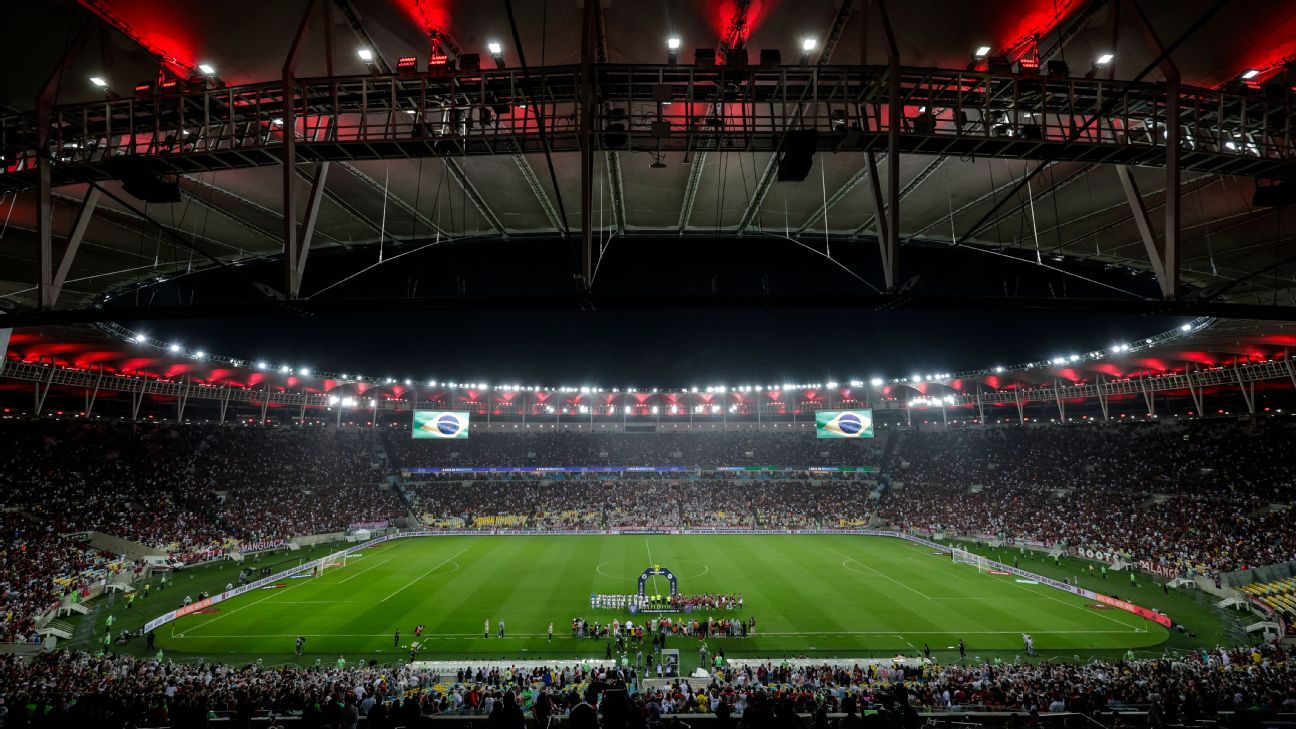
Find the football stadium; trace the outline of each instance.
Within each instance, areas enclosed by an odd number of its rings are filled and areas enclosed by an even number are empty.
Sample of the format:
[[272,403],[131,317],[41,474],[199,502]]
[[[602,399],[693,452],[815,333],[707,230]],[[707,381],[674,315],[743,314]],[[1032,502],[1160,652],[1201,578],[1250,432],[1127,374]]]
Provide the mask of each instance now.
[[49,0],[6,5],[0,80],[0,728],[881,729],[1275,729],[1296,726],[1296,28],[1296,5],[1278,0],[817,0],[275,0]]

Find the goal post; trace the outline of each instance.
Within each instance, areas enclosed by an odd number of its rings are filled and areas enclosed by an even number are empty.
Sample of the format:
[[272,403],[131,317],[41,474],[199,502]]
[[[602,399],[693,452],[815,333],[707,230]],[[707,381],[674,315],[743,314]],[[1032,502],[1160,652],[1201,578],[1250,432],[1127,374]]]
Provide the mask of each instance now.
[[989,572],[989,565],[985,557],[972,553],[965,549],[955,547],[951,549],[951,556],[954,564],[965,564],[973,566],[980,572]]
[[347,558],[347,554],[343,552],[333,554],[329,555],[322,560],[317,571],[317,576],[323,576],[325,572],[346,566]]

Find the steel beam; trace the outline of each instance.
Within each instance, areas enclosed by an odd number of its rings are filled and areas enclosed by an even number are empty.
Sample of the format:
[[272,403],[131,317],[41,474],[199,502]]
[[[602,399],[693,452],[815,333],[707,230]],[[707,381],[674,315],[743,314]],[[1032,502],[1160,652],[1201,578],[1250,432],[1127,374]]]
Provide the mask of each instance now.
[[[42,281],[41,296],[41,306],[47,308],[53,308],[56,304],[86,231],[95,211],[100,194],[100,189],[92,185],[87,191],[81,205],[57,270],[50,281]],[[42,238],[42,247],[46,244]]]
[[501,238],[509,238],[509,233],[495,214],[454,157],[444,157],[442,158],[451,174],[460,186],[465,194],[478,212]]
[[1149,261],[1158,281],[1163,298],[1173,298],[1176,286],[1166,267],[1167,260],[1162,243],[1158,239],[1152,227],[1151,222],[1131,169],[1123,165],[1119,165],[1115,168],[1130,207],[1132,216],[1145,247]]
[[283,94],[281,131],[282,136],[281,155],[283,199],[283,240],[284,259],[283,286],[284,294],[290,298],[296,298],[299,292],[300,273],[299,256],[301,248],[297,224],[295,182],[298,173],[296,151],[296,126],[297,104],[296,72],[304,40],[318,4],[318,0],[307,0],[306,7],[282,68],[282,90]]
[[1159,277],[1163,298],[1173,298],[1178,290],[1180,275],[1179,246],[1181,231],[1181,211],[1182,189],[1180,127],[1180,104],[1181,75],[1169,52],[1164,47],[1146,15],[1140,3],[1134,2],[1134,7],[1149,43],[1158,53],[1160,69],[1166,80],[1166,102],[1164,126],[1166,158],[1165,173],[1166,184],[1164,237],[1161,266],[1164,278]]
[[694,152],[688,179],[683,194],[683,199],[677,224],[677,233],[683,234],[689,223],[694,205],[697,192],[699,188],[707,155],[707,151],[699,150]]
[[594,66],[596,11],[597,0],[585,0],[584,5],[580,50],[579,127],[581,175],[580,225],[581,231],[578,264],[579,281],[582,289],[588,292],[592,286],[594,261],[593,250],[592,212],[594,165],[593,160],[594,142]]
[[288,292],[289,298],[297,298],[300,294],[305,269],[317,223],[319,211],[326,188],[327,177],[331,162],[325,161],[319,164],[313,181],[302,224],[297,234],[298,240],[293,241],[292,245],[295,249],[295,262],[291,274],[290,286]]
[[[189,200],[203,208],[267,239],[282,244],[280,235],[263,228],[228,210],[205,199],[196,192],[181,184],[179,188],[182,195]],[[220,190],[213,185],[201,183],[205,187],[215,190]],[[274,217],[281,220],[282,216],[277,213],[273,213]],[[182,176],[191,181],[194,179],[187,176]],[[229,195],[240,200],[239,196]]]
[[[605,156],[614,227],[618,235],[624,235],[626,227],[624,195],[622,172],[618,150],[606,150]],[[605,20],[601,0],[589,0],[594,3],[595,13],[594,25],[595,39],[595,61],[599,64],[608,64],[608,53]]]
[[[903,118],[903,103],[900,90],[900,61],[898,48],[884,0],[873,0],[877,5],[886,41],[886,49],[888,64],[888,149],[888,181],[887,218],[878,218],[881,227],[887,227],[887,235],[883,247],[888,250],[883,256],[885,282],[888,290],[893,291],[897,287],[899,278],[900,184],[900,162],[899,140]],[[874,164],[871,177],[876,181],[876,168]]]
[[512,154],[513,161],[523,176],[528,186],[552,227],[564,238],[567,234],[558,213],[539,180],[530,164],[522,154]]
[[[841,4],[828,33],[825,38],[821,52],[817,61],[817,65],[825,65],[831,62],[832,56],[853,12],[855,0],[841,0]],[[864,65],[865,61],[861,59],[860,63]]]
[[450,234],[429,218],[399,196],[391,193],[371,177],[350,163],[341,160],[339,165],[354,177],[366,186],[382,195],[395,206],[412,217],[420,224],[441,236],[449,236]]

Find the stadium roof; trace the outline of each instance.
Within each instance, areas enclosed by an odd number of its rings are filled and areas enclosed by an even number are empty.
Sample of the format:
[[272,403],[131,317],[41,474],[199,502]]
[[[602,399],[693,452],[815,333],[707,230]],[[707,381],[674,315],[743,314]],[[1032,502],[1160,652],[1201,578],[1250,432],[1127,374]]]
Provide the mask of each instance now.
[[[1254,203],[1255,188],[1294,176],[1296,160],[1290,131],[1242,129],[1236,141],[1218,137],[1228,125],[1262,117],[1292,123],[1290,60],[1296,55],[1296,11],[1289,2],[1116,3],[1099,0],[1007,0],[993,3],[886,3],[908,92],[936,83],[966,83],[967,73],[1022,80],[1011,88],[1033,88],[1019,64],[1065,62],[1069,78],[1050,92],[1091,93],[1109,77],[1130,82],[1125,99],[1161,99],[1138,125],[1148,143],[1126,156],[1096,144],[1029,143],[1063,117],[1029,116],[1015,96],[1005,131],[986,126],[979,146],[907,142],[898,165],[900,258],[909,246],[959,246],[1064,269],[1083,260],[1125,275],[1155,270],[1113,160],[1129,161],[1155,238],[1164,237],[1166,149],[1155,139],[1166,94],[1165,70],[1151,36],[1167,47],[1190,96],[1219,104],[1220,119],[1182,130],[1181,282],[1218,300],[1265,306],[1293,306],[1295,208]],[[7,7],[9,63],[0,64],[0,101],[13,113],[0,123],[4,144],[0,292],[19,309],[39,304],[40,256],[33,156],[24,157],[37,98],[67,49],[77,50],[50,101],[67,140],[54,152],[53,269],[92,185],[101,188],[57,305],[74,308],[211,267],[276,258],[284,252],[282,138],[270,117],[255,147],[233,156],[186,151],[184,136],[215,134],[216,122],[174,123],[170,140],[151,139],[144,169],[179,182],[179,203],[145,203],[124,190],[120,178],[139,171],[113,168],[98,151],[81,148],[100,110],[119,121],[126,105],[161,133],[164,115],[150,113],[172,79],[192,74],[224,93],[279,83],[307,2],[165,2],[161,0],[64,0]],[[659,74],[673,94],[700,93],[693,52],[744,37],[755,67],[762,49],[781,50],[783,67],[759,71],[775,90],[740,114],[727,104],[723,135],[686,132],[696,107],[678,100],[622,104],[630,140],[621,148],[603,136],[593,157],[589,213],[595,256],[627,237],[695,237],[698,248],[741,235],[769,246],[814,247],[807,274],[834,270],[842,246],[875,250],[880,232],[865,148],[875,152],[882,184],[890,174],[884,133],[857,143],[832,139],[834,98],[813,97],[836,84],[868,96],[854,107],[866,124],[885,101],[886,37],[876,5],[861,1],[655,3],[604,1],[592,61],[606,60],[598,128],[608,131],[619,94],[663,93],[634,74]],[[436,107],[439,128],[425,146],[366,144],[325,150],[303,131],[293,214],[304,221],[323,160],[334,162],[322,188],[313,248],[355,251],[381,243],[409,250],[425,243],[581,236],[582,156],[569,138],[516,135],[517,146],[475,147],[461,139],[446,147],[446,114],[459,102]],[[319,0],[296,65],[297,79],[350,78],[342,94],[402,93],[429,81],[399,81],[398,59],[411,56],[424,74],[434,35],[447,56],[478,53],[494,84],[530,84],[554,96],[582,61],[582,10],[576,3],[514,0],[517,38],[502,4],[454,0]],[[825,131],[803,183],[774,181],[778,154],[788,152],[786,114],[797,105],[822,117]],[[881,262],[853,264],[863,295],[887,288]],[[630,266],[664,279],[680,263],[637,250]],[[492,125],[527,114],[520,89],[493,111]],[[309,296],[333,284],[307,265],[301,293]],[[670,37],[681,39],[676,72],[666,67]],[[953,108],[940,108],[934,125],[960,125]],[[729,128],[742,114],[771,130]],[[986,67],[978,55],[1017,64],[1011,71]],[[904,107],[910,124],[919,124],[926,106]],[[502,71],[492,72],[491,43],[500,44]],[[1115,299],[1146,299],[1138,290],[1111,292]],[[273,298],[287,285],[275,276],[266,282]],[[1128,113],[1119,119],[1131,139],[1136,121]],[[626,90],[614,85],[617,72],[633,77]],[[664,140],[651,122],[672,121]],[[409,116],[433,113],[426,98]],[[306,81],[307,94],[334,82]],[[795,87],[812,97],[777,97]],[[367,275],[384,277],[394,268],[378,266]],[[485,107],[465,105],[469,118]]]

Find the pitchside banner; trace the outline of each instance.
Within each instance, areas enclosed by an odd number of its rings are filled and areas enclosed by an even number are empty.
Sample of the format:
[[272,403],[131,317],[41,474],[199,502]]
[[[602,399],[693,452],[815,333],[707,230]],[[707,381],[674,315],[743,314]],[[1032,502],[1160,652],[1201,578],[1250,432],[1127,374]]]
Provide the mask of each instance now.
[[424,438],[447,439],[465,439],[469,437],[469,429],[470,413],[466,411],[444,411],[414,410],[413,417],[412,437],[416,439]]
[[874,438],[874,431],[872,413],[871,409],[844,411],[816,411],[816,438]]

